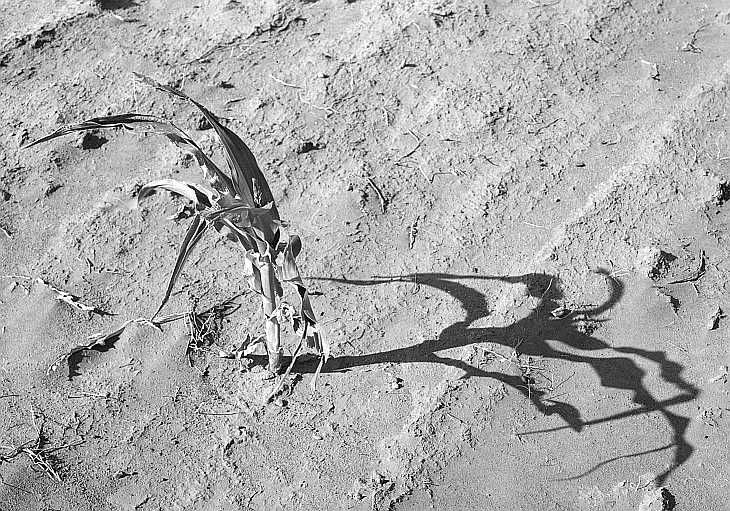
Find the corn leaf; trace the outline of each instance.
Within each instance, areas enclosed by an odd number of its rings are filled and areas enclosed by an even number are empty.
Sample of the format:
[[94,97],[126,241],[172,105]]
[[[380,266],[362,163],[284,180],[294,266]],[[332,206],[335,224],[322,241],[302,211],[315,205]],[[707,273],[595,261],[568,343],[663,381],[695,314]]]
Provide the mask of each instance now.
[[170,278],[165,295],[158,309],[153,316],[153,320],[157,316],[169,299],[175,284],[188,257],[197,243],[198,243],[209,224],[201,215],[196,215],[190,225],[179,251],[173,272]]
[[222,194],[232,196],[236,193],[233,183],[229,177],[218,168],[212,160],[205,155],[197,144],[183,131],[173,124],[153,116],[131,113],[90,119],[81,123],[64,126],[54,132],[35,141],[23,148],[29,148],[41,143],[75,132],[101,129],[122,128],[139,133],[150,133],[162,135],[178,147],[193,155],[204,172],[205,176],[216,190]]
[[300,297],[300,311],[299,316],[305,325],[294,325],[295,330],[302,331],[303,338],[306,338],[308,346],[316,349],[323,356],[324,362],[329,358],[330,348],[329,344],[324,338],[319,330],[315,314],[312,307],[308,291],[303,282],[296,263],[296,258],[301,251],[302,246],[300,238],[295,235],[291,235],[282,253],[283,258],[280,270],[282,281],[287,282],[295,286]]
[[137,198],[138,202],[152,194],[159,189],[163,189],[182,196],[194,203],[196,209],[200,210],[212,207],[214,200],[210,191],[196,184],[170,179],[163,179],[150,182],[143,186],[138,193]]
[[[212,221],[218,221],[221,217],[236,218],[244,218],[248,219],[260,216],[266,216],[270,217],[272,222],[278,224],[280,220],[272,218],[272,213],[273,203],[269,203],[262,207],[252,207],[237,203],[236,204],[218,209],[207,214],[207,218]],[[250,220],[244,223],[245,226],[249,226],[252,222]]]
[[[137,78],[144,84],[185,100],[196,106],[215,130],[225,150],[227,162],[232,175],[233,186],[236,193],[249,205],[259,207],[269,203],[273,203],[273,197],[268,184],[256,161],[254,156],[246,144],[232,131],[220,123],[215,115],[202,105],[182,92],[169,86],[160,83],[149,77],[134,72]],[[275,206],[272,209],[276,218],[279,218]]]
[[85,355],[90,351],[105,352],[113,348],[115,344],[120,338],[122,334],[131,322],[131,320],[126,322],[119,328],[108,334],[99,334],[91,336],[87,344],[78,345],[55,359],[53,363],[48,368],[46,372],[48,375],[57,370],[60,365],[65,362],[68,370],[67,378],[70,380],[76,376],[80,375],[80,365],[83,360]]
[[216,230],[220,233],[226,236],[229,240],[239,242],[246,252],[254,251],[257,250],[257,241],[245,230],[238,226],[226,217],[221,217],[213,223]]

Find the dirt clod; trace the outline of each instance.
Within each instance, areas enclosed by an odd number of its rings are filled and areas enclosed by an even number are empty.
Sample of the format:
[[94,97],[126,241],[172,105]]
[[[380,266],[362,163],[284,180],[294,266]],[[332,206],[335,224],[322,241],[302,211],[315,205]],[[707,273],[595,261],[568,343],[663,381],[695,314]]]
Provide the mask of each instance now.
[[101,135],[97,132],[86,132],[79,136],[76,142],[76,146],[82,149],[87,150],[97,149],[101,147],[108,142],[107,138]]
[[196,120],[195,127],[198,131],[203,131],[212,129],[213,127],[210,123],[206,118],[206,117],[201,114],[196,116]]
[[639,506],[638,511],[671,511],[675,508],[676,504],[675,498],[669,490],[663,487],[661,487],[646,494]]
[[323,144],[310,141],[303,141],[296,145],[295,150],[297,154],[304,154],[308,153],[312,151],[323,149],[325,147]]
[[667,274],[671,262],[676,259],[675,256],[656,247],[649,246],[640,249],[634,262],[634,268],[640,275],[648,277],[654,280],[660,279]]

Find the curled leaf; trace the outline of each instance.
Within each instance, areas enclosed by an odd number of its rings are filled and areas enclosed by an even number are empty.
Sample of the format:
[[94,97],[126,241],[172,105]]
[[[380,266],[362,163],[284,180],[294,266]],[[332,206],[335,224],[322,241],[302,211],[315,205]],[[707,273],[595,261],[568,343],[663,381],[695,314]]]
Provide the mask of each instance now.
[[80,375],[79,368],[85,354],[90,351],[105,352],[113,348],[115,344],[120,338],[125,329],[135,320],[126,321],[121,327],[107,334],[97,334],[90,337],[88,343],[76,346],[67,352],[56,358],[47,370],[47,374],[57,370],[62,363],[66,362],[68,366],[68,379],[70,380],[74,377]]
[[139,133],[150,133],[163,135],[179,148],[193,155],[213,187],[221,194],[233,196],[235,193],[235,189],[230,178],[218,168],[212,160],[205,155],[197,144],[183,131],[171,123],[154,116],[131,113],[123,114],[89,119],[83,122],[62,127],[54,132],[27,145],[23,148],[29,148],[41,143],[75,132],[101,129],[122,128]]
[[214,200],[211,192],[200,186],[195,184],[171,179],[163,179],[150,182],[143,186],[138,193],[137,200],[138,202],[152,194],[159,189],[163,189],[182,196],[194,203],[196,209],[200,210],[212,207]]
[[296,258],[300,253],[302,246],[300,238],[295,235],[291,236],[282,253],[282,263],[280,267],[282,281],[290,283],[296,288],[300,298],[300,307],[299,316],[304,325],[294,324],[295,330],[302,332],[302,335],[307,341],[308,346],[317,350],[322,356],[324,362],[329,358],[330,350],[329,344],[321,333],[318,326],[315,314],[312,307],[308,291],[303,282],[296,263]]

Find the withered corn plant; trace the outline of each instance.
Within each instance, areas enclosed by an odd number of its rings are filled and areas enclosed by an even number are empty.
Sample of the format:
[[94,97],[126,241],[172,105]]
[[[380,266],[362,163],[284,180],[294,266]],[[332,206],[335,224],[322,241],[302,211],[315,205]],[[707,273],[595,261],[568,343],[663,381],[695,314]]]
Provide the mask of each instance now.
[[[162,135],[195,158],[212,190],[198,184],[170,179],[152,181],[141,188],[137,197],[138,202],[160,188],[182,196],[194,203],[196,212],[182,243],[164,296],[151,321],[157,316],[167,302],[188,257],[203,235],[211,226],[243,249],[245,271],[250,289],[259,295],[265,317],[266,343],[269,370],[276,374],[282,369],[281,321],[291,320],[295,332],[301,336],[294,357],[304,342],[321,356],[317,373],[329,356],[329,347],[322,336],[308,295],[295,261],[302,248],[299,236],[286,234],[268,184],[249,148],[234,132],[222,125],[208,109],[182,92],[135,73],[136,77],[144,84],[194,104],[214,129],[224,148],[229,174],[222,171],[186,133],[171,123],[155,116],[132,113],[90,119],[81,123],[66,126],[28,145],[27,148],[73,132],[121,127],[139,133],[150,133]],[[283,282],[296,287],[300,301],[298,312],[283,301]]]

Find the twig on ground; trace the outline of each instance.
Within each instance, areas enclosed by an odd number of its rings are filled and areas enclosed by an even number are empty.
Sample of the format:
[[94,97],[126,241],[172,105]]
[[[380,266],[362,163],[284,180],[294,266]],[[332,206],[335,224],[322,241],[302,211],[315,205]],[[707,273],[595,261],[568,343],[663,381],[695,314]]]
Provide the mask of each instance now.
[[33,277],[17,274],[7,274],[5,275],[0,275],[0,278],[17,279],[27,280],[31,281],[34,280]]
[[704,50],[695,45],[699,32],[705,29],[710,24],[704,23],[697,28],[690,36],[690,39],[682,43],[681,47],[678,50],[688,52],[695,53],[700,53]]
[[216,416],[228,416],[237,415],[243,412],[238,411],[232,412],[206,412],[199,410],[196,412],[201,415]]
[[[234,45],[240,40],[240,35],[227,42],[217,44],[197,57],[184,64],[189,65],[198,62],[202,63],[215,53],[215,52],[220,50],[225,49]],[[253,46],[253,44],[245,46],[245,48],[249,48]]]
[[119,15],[115,13],[111,13],[111,16],[119,21],[124,23],[128,23],[137,21],[137,19],[133,18],[126,18]]
[[417,233],[418,235],[418,224],[419,218],[417,217],[411,224],[408,228],[408,234],[409,238],[408,240],[408,244],[409,250],[413,248],[415,244]]
[[440,175],[451,175],[457,177],[459,177],[459,175],[453,172],[444,172],[441,171],[433,173],[430,177],[428,182],[433,183],[435,178],[436,177]]
[[78,395],[74,395],[70,394],[68,396],[69,399],[80,399],[86,397],[90,397],[103,399],[108,400],[115,400],[119,401],[119,399],[110,395],[109,393],[103,394],[105,395],[100,394],[96,394],[88,392],[82,392]]
[[304,87],[290,83],[284,81],[272,75],[269,75],[270,78],[276,82],[284,86],[297,89],[303,89]]
[[422,28],[414,21],[412,21],[401,27],[401,31],[405,31],[408,27],[413,26],[415,26],[419,33],[422,32]]
[[10,451],[0,454],[0,463],[4,462],[9,463],[19,456],[24,454],[29,458],[33,466],[41,469],[52,479],[61,483],[61,478],[48,455],[56,451],[77,446],[82,444],[83,440],[70,444],[65,444],[55,447],[41,448],[42,439],[39,431],[35,442],[30,441],[15,447],[0,445],[0,449],[5,449]]
[[310,107],[318,110],[325,111],[329,115],[336,113],[338,112],[335,109],[330,107],[317,105],[303,98],[303,89],[299,89],[297,96],[299,101],[304,104]]
[[371,177],[367,177],[369,183],[374,190],[378,196],[380,202],[382,213],[386,213],[387,200],[382,192]]
[[528,128],[527,132],[530,134],[536,135],[540,133],[542,131],[562,120],[565,120],[562,118],[557,118],[552,121],[546,124],[539,126],[534,129],[530,129]]
[[615,145],[616,145],[621,142],[622,138],[621,134],[618,134],[616,140],[602,140],[600,144],[608,146]]
[[465,421],[459,418],[447,411],[445,411],[444,414],[454,419],[463,424],[468,426],[469,424]]
[[423,139],[419,137],[411,130],[409,130],[409,133],[416,139],[416,143],[415,147],[403,155],[398,158],[397,161],[399,162],[411,156],[412,155],[419,149],[423,142]]

